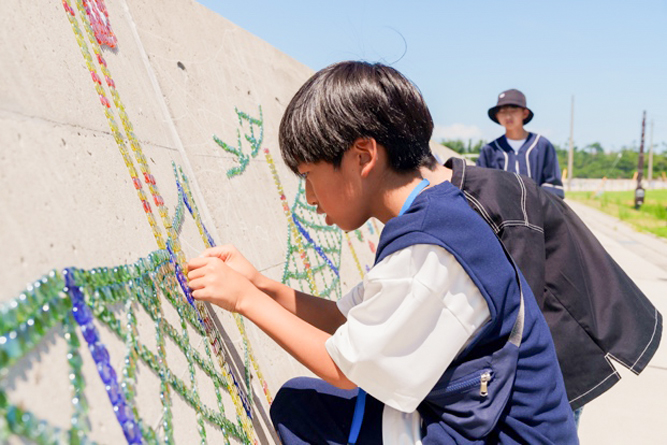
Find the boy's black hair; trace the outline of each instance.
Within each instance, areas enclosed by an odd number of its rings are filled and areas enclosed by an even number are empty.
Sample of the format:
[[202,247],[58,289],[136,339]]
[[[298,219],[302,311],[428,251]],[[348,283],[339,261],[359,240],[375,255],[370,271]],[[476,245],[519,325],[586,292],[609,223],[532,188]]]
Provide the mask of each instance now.
[[397,172],[413,171],[423,166],[431,167],[435,160],[432,155],[429,144],[433,129],[432,117],[417,87],[394,68],[378,63],[373,64],[359,61],[345,61],[328,66],[315,74],[303,85],[291,100],[281,120],[279,131],[279,144],[283,160],[293,172],[298,173],[297,166],[302,163],[328,162],[338,169],[344,154],[358,138],[368,137],[373,138],[386,149],[391,169]]

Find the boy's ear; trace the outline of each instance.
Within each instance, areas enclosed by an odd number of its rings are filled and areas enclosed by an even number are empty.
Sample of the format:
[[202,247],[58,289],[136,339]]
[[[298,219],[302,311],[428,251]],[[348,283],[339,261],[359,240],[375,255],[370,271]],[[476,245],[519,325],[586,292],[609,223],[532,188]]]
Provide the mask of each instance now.
[[367,177],[374,168],[378,160],[379,148],[375,138],[359,138],[354,141],[353,147],[354,155],[362,177]]

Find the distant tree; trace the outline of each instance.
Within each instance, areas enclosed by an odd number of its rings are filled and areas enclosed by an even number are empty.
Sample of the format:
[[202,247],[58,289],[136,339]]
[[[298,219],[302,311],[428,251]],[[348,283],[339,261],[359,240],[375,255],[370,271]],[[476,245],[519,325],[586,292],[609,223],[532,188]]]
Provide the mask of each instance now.
[[599,154],[604,153],[604,149],[603,148],[599,142],[594,142],[594,143],[587,145],[585,148],[589,153],[594,154]]
[[473,153],[480,153],[481,150],[484,145],[486,145],[486,141],[482,140],[478,140],[478,142],[473,146],[472,147],[470,152]]
[[[575,145],[573,151],[573,169],[575,178],[601,178],[606,176],[611,179],[621,178],[626,179],[631,179],[638,167],[638,147],[634,145],[623,146],[620,151],[605,153],[600,143],[594,142],[581,149]],[[658,178],[662,177],[663,172],[667,173],[667,143],[663,143],[661,152],[657,151],[658,143],[654,149],[653,164],[653,177]],[[568,150],[558,145],[554,145],[561,170],[568,167]],[[645,156],[644,169],[644,178],[648,173],[648,162]]]
[[465,153],[466,146],[464,142],[465,141],[463,141],[459,139],[448,139],[442,141],[441,144],[461,154]]
[[638,148],[623,146],[621,150],[622,155],[616,165],[616,169],[608,175],[611,178],[618,178],[631,179],[638,166]]
[[472,154],[479,153],[486,142],[483,140],[479,140],[473,144],[472,139],[465,141],[461,139],[446,139],[441,142],[441,144],[461,154]]

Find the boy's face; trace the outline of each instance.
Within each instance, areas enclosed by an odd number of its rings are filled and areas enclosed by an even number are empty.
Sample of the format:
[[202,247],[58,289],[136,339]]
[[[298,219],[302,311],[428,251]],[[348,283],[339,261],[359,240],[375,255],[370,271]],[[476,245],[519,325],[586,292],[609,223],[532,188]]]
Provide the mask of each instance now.
[[366,215],[363,196],[362,178],[352,150],[348,150],[343,156],[340,167],[336,169],[332,164],[326,162],[304,163],[298,166],[299,174],[304,178],[307,203],[316,206],[318,214],[326,214],[326,224],[331,225],[335,224],[344,231],[354,230],[361,226],[371,215]]
[[529,111],[524,108],[516,106],[502,106],[497,112],[496,117],[499,123],[508,130],[518,130],[523,128],[523,120],[528,117]]

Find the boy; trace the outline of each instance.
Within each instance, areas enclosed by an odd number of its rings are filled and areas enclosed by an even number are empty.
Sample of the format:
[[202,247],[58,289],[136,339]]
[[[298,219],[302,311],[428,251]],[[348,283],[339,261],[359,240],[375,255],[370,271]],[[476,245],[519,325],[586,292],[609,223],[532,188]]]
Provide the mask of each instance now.
[[438,165],[431,169],[423,169],[424,177],[435,180],[446,180],[462,190],[470,206],[486,220],[516,262],[533,292],[552,334],[569,401],[577,419],[583,405],[602,394],[618,382],[620,376],[609,360],[608,355],[622,363],[637,375],[645,369],[660,344],[662,328],[662,315],[608,253],[566,203],[532,181],[515,173],[469,166],[460,158],[451,158],[442,166]]
[[526,105],[526,99],[523,93],[515,89],[505,90],[500,94],[496,105],[488,110],[488,115],[492,120],[505,128],[505,135],[482,147],[477,162],[478,166],[503,170],[522,174],[531,178],[539,185],[560,197],[564,197],[563,185],[560,176],[560,170],[555,150],[552,144],[543,136],[528,132],[523,127],[532,120],[534,114]]
[[548,328],[527,285],[487,224],[469,207],[460,191],[449,182],[433,183],[421,178],[420,167],[434,167],[429,142],[434,124],[418,89],[394,69],[380,64],[341,62],[318,72],[301,87],[288,106],[280,125],[280,150],[289,168],[304,177],[308,202],[326,214],[326,222],[352,231],[374,216],[385,224],[377,250],[376,264],[359,285],[337,303],[303,294],[259,274],[236,250],[228,246],[209,250],[189,263],[189,278],[194,298],[208,301],[249,318],[319,378],[294,378],[278,392],[271,408],[271,417],[283,443],[451,443],[578,443],[575,428]]

